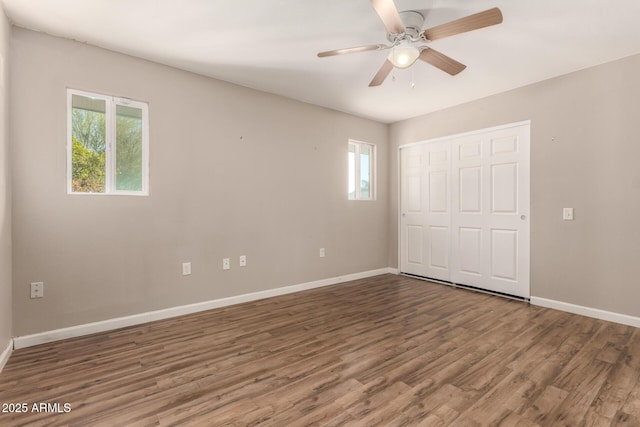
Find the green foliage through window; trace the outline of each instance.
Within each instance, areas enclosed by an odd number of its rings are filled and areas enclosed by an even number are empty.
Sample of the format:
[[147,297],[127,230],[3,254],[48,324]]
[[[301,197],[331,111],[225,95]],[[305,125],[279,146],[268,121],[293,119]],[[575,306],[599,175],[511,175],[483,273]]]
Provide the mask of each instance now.
[[88,148],[79,140],[73,135],[72,156],[72,192],[86,192],[101,193],[105,192],[105,150],[100,153],[94,151]]
[[106,105],[104,100],[88,98],[73,94],[72,123],[72,192],[88,192],[101,193],[105,192],[106,131],[105,120]]

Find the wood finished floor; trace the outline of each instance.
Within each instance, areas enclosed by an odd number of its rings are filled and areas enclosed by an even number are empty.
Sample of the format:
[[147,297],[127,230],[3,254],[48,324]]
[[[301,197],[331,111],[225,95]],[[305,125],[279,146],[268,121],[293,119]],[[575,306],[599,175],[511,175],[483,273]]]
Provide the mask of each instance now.
[[330,287],[292,294],[124,329],[15,351],[0,376],[0,403],[70,403],[72,412],[59,414],[44,413],[0,414],[0,426],[163,426],[167,425],[298,426],[316,425],[393,426],[488,426],[640,426],[640,329],[528,305],[524,303],[399,276],[385,275]]

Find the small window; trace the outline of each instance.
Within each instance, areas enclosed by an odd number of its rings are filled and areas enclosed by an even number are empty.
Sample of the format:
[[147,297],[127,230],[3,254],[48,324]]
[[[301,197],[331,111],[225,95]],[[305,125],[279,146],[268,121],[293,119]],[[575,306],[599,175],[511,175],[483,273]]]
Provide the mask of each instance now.
[[126,99],[72,90],[68,90],[68,174],[67,185],[68,193],[77,194],[115,194],[148,195],[148,104]]
[[375,145],[356,141],[349,141],[348,148],[348,200],[375,200]]

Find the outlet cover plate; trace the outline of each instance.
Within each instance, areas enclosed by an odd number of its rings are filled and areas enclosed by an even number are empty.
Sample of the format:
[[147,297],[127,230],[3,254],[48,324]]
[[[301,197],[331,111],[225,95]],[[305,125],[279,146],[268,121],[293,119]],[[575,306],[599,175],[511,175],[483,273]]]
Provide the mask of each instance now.
[[39,298],[43,298],[44,294],[44,283],[42,282],[32,282],[30,286],[30,294],[32,299]]

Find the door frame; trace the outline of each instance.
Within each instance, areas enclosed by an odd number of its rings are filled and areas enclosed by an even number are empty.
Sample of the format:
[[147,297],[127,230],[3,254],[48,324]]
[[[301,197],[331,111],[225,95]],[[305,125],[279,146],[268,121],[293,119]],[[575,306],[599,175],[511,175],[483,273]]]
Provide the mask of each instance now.
[[[397,149],[397,162],[398,170],[397,175],[398,179],[397,188],[397,247],[397,256],[398,274],[404,274],[401,269],[402,261],[401,257],[403,240],[402,225],[402,163],[401,150],[407,148],[459,138],[477,135],[483,133],[497,131],[527,125],[531,129],[531,120],[525,120],[523,121],[515,122],[454,134],[399,145]],[[529,151],[528,155],[529,165],[529,186],[528,190],[529,198],[529,212],[526,214],[529,216],[528,245],[528,252],[529,256],[528,263],[529,267],[528,272],[529,278],[529,295],[531,284],[531,272],[530,268],[531,262],[531,223],[532,219],[531,208],[531,168],[530,164],[531,140],[531,136],[529,133]],[[497,293],[492,291],[456,283],[432,279],[428,279],[432,281],[439,282],[456,286],[459,285],[471,288],[480,291],[494,294]],[[508,297],[514,297],[509,295],[504,295]],[[528,300],[528,298],[523,299]]]

